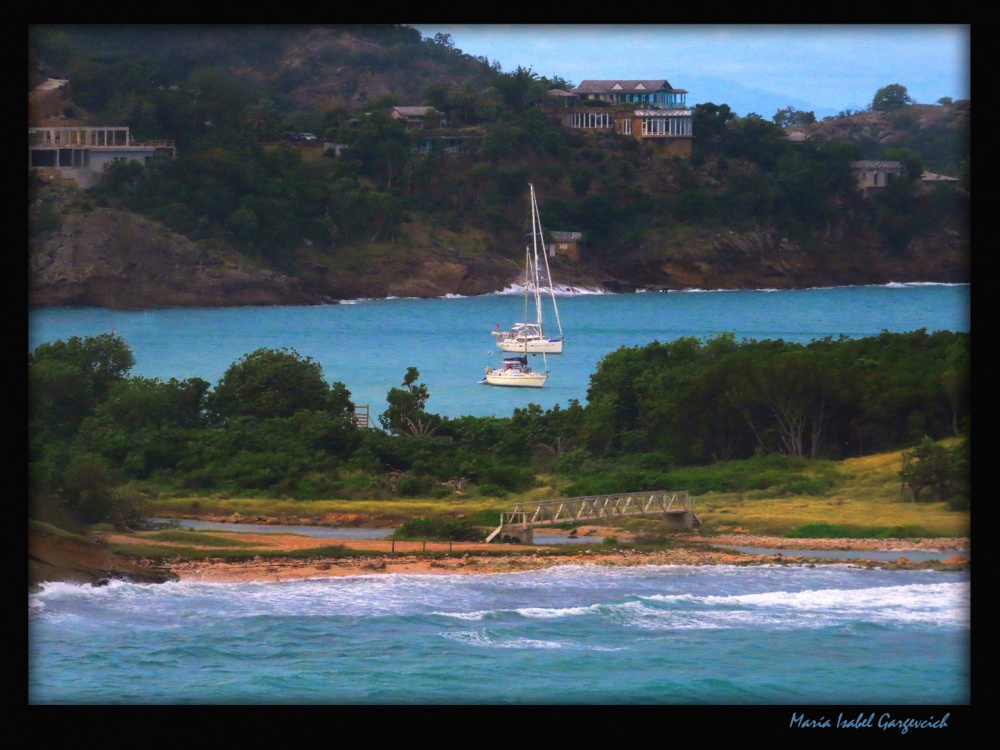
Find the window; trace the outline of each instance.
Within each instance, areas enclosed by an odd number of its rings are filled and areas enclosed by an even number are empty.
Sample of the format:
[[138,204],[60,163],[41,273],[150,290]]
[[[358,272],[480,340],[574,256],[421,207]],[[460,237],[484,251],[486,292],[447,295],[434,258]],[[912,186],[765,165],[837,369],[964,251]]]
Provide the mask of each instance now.
[[601,128],[605,129],[613,127],[613,117],[611,113],[600,113],[592,112],[590,113],[576,113],[570,116],[571,127],[592,129]]

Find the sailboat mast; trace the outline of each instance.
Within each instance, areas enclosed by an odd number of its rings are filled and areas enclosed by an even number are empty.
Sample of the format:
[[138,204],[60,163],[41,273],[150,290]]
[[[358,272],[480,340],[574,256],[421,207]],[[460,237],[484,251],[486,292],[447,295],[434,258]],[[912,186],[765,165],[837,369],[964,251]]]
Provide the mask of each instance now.
[[[543,245],[542,257],[544,258],[546,279],[548,283],[549,289],[560,337],[562,337],[563,333],[554,291],[551,274],[547,258],[548,256]],[[542,228],[533,186],[531,184],[531,189],[533,212],[533,226],[537,222],[537,233],[539,237],[543,237]],[[539,321],[541,318],[541,313],[539,308]],[[536,251],[536,263],[537,261],[537,249]],[[540,307],[540,298],[536,297],[539,301]]]
[[540,286],[538,254],[539,220],[538,215],[536,198],[533,184],[529,184],[531,197],[532,240],[533,250],[533,258],[532,273],[534,285],[534,289],[536,312],[536,319],[541,330],[542,324],[542,311],[540,293]]
[[526,245],[525,273],[524,286],[524,309],[522,322],[528,322],[528,299],[532,289],[533,281],[533,276],[531,272],[531,265],[530,246]]

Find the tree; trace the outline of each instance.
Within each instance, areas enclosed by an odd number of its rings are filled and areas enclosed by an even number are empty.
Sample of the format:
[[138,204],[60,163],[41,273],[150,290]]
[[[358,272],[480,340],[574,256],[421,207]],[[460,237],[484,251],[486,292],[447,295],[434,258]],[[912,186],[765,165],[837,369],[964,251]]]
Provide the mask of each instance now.
[[410,155],[412,138],[404,124],[395,120],[384,112],[374,112],[369,116],[363,117],[359,121],[345,125],[340,132],[340,140],[349,145],[349,157],[360,162],[363,172],[377,181],[388,190],[392,189],[395,177],[402,169]]
[[226,419],[243,416],[265,419],[290,416],[301,410],[324,411],[330,403],[330,387],[324,379],[321,365],[309,357],[302,357],[296,350],[288,348],[277,349],[261,348],[245,356],[229,367],[216,388],[207,398],[208,409],[217,416]]
[[908,95],[906,87],[899,84],[892,84],[879,89],[876,93],[871,104],[871,109],[877,111],[889,111],[901,109],[910,105],[914,102]]
[[925,436],[920,445],[902,454],[903,466],[899,473],[904,486],[911,491],[914,503],[919,502],[920,493],[926,488],[935,489],[939,500],[946,500],[950,486],[958,475],[958,462],[955,455],[947,448]]
[[29,354],[28,371],[29,415],[33,424],[62,435],[70,434],[114,385],[126,379],[135,362],[134,354],[124,339],[114,334],[102,334],[95,337],[78,337],[42,344]]
[[905,176],[915,180],[920,178],[924,171],[923,160],[919,154],[909,149],[901,148],[889,149],[882,153],[883,158],[887,160],[898,161],[903,165]]
[[428,424],[431,418],[424,411],[424,407],[429,397],[429,392],[425,384],[417,383],[419,372],[416,367],[408,367],[402,383],[403,388],[391,388],[387,395],[388,408],[379,417],[379,421],[385,430],[398,434],[408,434],[416,424]]
[[792,125],[798,125],[816,123],[816,118],[814,112],[798,110],[791,106],[778,110],[771,120],[781,127],[786,127]]
[[725,131],[727,123],[736,119],[736,115],[727,104],[718,105],[710,102],[695,105],[692,117],[694,130],[698,135],[697,143],[704,141],[711,141],[722,136]]
[[156,378],[132,377],[115,385],[98,408],[98,413],[106,416],[119,428],[131,431],[147,426],[172,425],[182,427],[196,426],[202,413],[205,395],[211,386],[206,380],[196,377],[181,382],[173,378],[165,382]]

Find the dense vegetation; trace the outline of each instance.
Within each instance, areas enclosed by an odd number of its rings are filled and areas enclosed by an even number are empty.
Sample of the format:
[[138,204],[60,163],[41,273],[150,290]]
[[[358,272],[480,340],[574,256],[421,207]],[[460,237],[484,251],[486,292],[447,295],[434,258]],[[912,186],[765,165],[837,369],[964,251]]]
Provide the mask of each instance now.
[[[690,338],[618,350],[603,358],[591,379],[586,407],[576,401],[546,411],[532,404],[508,417],[441,417],[428,410],[430,394],[410,367],[400,386],[389,391],[379,428],[361,429],[355,424],[349,391],[340,382],[327,383],[320,364],[289,349],[259,349],[232,364],[214,388],[201,378],[165,381],[128,375],[135,361],[125,341],[112,334],[45,343],[29,354],[29,477],[33,515],[55,522],[129,521],[139,512],[136,500],[144,493],[256,497],[373,499],[397,497],[453,497],[455,492],[494,497],[530,489],[544,476],[561,476],[570,496],[681,487],[695,494],[763,489],[812,495],[829,488],[822,472],[801,470],[812,462],[917,446],[907,458],[904,477],[916,501],[927,486],[941,499],[969,493],[958,473],[968,465],[968,451],[943,455],[925,441],[969,434],[969,334],[919,331],[858,339],[822,339],[803,345],[778,340],[737,342],[730,334],[705,341]],[[712,473],[695,471],[712,463]]]
[[[91,191],[99,204],[126,208],[157,220],[192,239],[231,248],[291,272],[304,257],[334,269],[363,269],[373,258],[365,243],[394,243],[394,252],[406,252],[408,224],[482,233],[479,252],[515,253],[520,246],[525,184],[532,181],[546,198],[547,227],[585,232],[589,262],[608,267],[639,266],[669,255],[685,229],[770,230],[808,248],[829,236],[833,222],[847,222],[847,233],[871,227],[887,246],[900,253],[920,231],[964,221],[968,197],[950,187],[920,192],[914,179],[925,166],[949,173],[969,166],[966,134],[941,128],[923,132],[906,120],[905,106],[891,113],[914,137],[883,145],[862,133],[852,140],[789,142],[782,125],[809,122],[808,114],[782,109],[770,121],[752,113],[741,118],[725,104],[700,104],[694,109],[695,149],[692,159],[665,158],[649,145],[625,138],[581,134],[558,125],[558,111],[547,108],[546,90],[572,85],[557,75],[547,79],[524,67],[506,73],[497,62],[462,54],[446,34],[426,39],[409,26],[326,26],[322,32],[298,27],[163,27],[35,27],[30,36],[32,51],[50,72],[70,79],[79,119],[128,126],[141,138],[174,140],[177,159],[115,165],[105,183]],[[432,104],[444,113],[451,131],[475,135],[479,146],[464,153],[414,151],[414,133],[387,114],[393,104]],[[902,158],[909,175],[880,196],[864,201],[856,193],[847,162],[859,158]],[[307,158],[310,152],[279,138],[288,131],[313,131],[323,140],[348,145],[340,158]],[[44,233],[58,227],[58,217],[35,204],[33,230]],[[301,92],[322,81],[334,92],[306,100]],[[375,81],[387,93],[369,97],[364,89]],[[295,51],[300,64],[282,64]],[[306,54],[307,41],[319,50]]]
[[[31,239],[58,231],[64,213],[105,205],[136,211],[210,247],[229,248],[293,274],[306,261],[354,273],[378,265],[380,253],[415,254],[414,226],[475,235],[462,252],[518,252],[526,182],[534,182],[545,197],[546,228],[583,231],[591,263],[642,274],[700,232],[765,230],[815,252],[831,237],[872,233],[894,253],[904,254],[922,231],[966,224],[969,166],[967,133],[943,126],[919,128],[906,89],[896,83],[876,92],[871,111],[889,116],[903,137],[884,144],[863,127],[843,138],[790,143],[785,127],[821,125],[809,113],[780,109],[770,121],[753,113],[740,117],[724,103],[694,107],[695,151],[690,159],[671,158],[634,139],[582,134],[562,127],[544,92],[573,84],[461,53],[446,34],[427,39],[408,26],[78,26],[30,28],[29,76],[69,78],[74,106],[63,114],[74,122],[128,126],[139,140],[174,140],[177,159],[115,165],[101,185],[74,202],[57,204],[29,179]],[[823,492],[824,474],[799,470],[824,460],[910,447],[903,478],[914,499],[962,495],[953,476],[968,454],[941,451],[921,441],[968,434],[969,334],[914,332],[863,339],[791,342],[682,339],[609,353],[593,375],[586,405],[517,409],[510,418],[439,417],[414,367],[390,393],[377,429],[358,429],[349,391],[324,376],[321,365],[290,350],[259,350],[239,359],[216,385],[197,378],[166,381],[130,376],[134,360],[126,342],[112,335],[48,343],[29,354],[29,462],[32,514],[59,522],[130,521],[142,494],[314,498],[452,497],[455,491],[491,497],[528,490],[543,476],[559,476],[570,495],[682,486],[694,493],[772,488],[776,492]],[[388,115],[391,105],[431,104],[444,113],[450,132],[475,136],[476,147],[460,153],[414,151],[414,134]],[[903,160],[908,174],[879,195],[860,198],[847,164],[856,158]],[[307,131],[347,147],[340,156],[283,140],[282,133]],[[925,168],[962,176],[964,190],[922,188],[914,178]]]

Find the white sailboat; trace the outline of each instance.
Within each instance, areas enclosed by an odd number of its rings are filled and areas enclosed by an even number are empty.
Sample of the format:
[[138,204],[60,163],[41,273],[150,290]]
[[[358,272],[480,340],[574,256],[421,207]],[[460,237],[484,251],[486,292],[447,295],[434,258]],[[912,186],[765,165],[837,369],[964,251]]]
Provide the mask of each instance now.
[[[562,354],[563,350],[564,338],[546,253],[534,186],[529,183],[531,204],[532,238],[531,244],[526,247],[525,274],[525,303],[524,322],[515,323],[509,331],[498,330],[493,332],[497,345],[504,351],[513,352]],[[543,325],[542,285],[547,285],[559,334],[558,336],[546,335]],[[529,300],[533,300],[535,320],[528,322]],[[539,260],[539,244],[545,271],[543,279]]]
[[540,372],[535,370],[528,365],[527,351],[522,356],[504,357],[501,367],[496,368],[486,367],[485,378],[480,383],[499,386],[518,387],[542,387],[548,378],[547,362],[546,369]]

